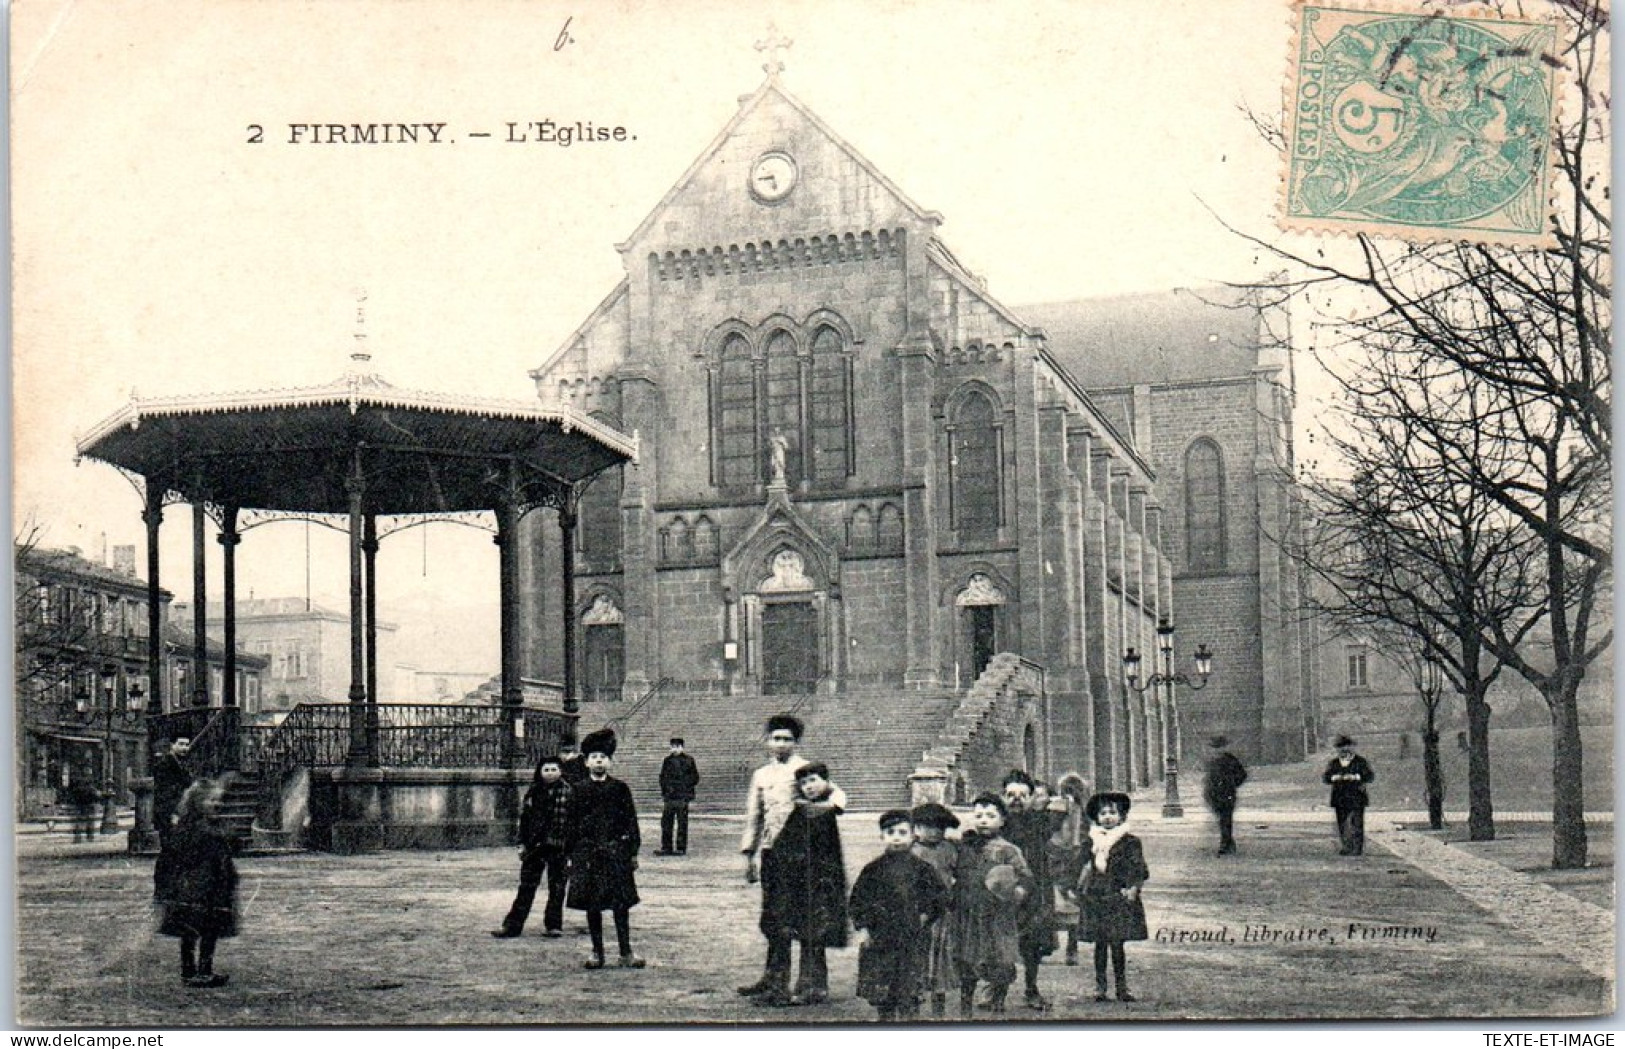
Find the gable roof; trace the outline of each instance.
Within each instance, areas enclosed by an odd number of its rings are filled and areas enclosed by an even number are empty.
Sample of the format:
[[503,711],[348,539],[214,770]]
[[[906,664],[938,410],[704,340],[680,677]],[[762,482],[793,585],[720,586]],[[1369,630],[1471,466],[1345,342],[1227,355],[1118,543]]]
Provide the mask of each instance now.
[[770,75],[756,91],[744,97],[737,112],[627,238],[616,246],[618,251],[625,251],[645,235],[657,219],[694,179],[698,172],[714,157],[740,125],[770,96],[775,96],[793,108],[889,192],[919,220],[935,224],[941,224],[942,215],[919,206],[872,163],[803,103],[788,92],[774,75]]
[[1259,364],[1259,322],[1257,308],[1249,304],[1245,291],[1222,286],[1018,306],[1014,312],[1045,331],[1049,353],[1085,388],[1098,389],[1146,384],[1250,377]]

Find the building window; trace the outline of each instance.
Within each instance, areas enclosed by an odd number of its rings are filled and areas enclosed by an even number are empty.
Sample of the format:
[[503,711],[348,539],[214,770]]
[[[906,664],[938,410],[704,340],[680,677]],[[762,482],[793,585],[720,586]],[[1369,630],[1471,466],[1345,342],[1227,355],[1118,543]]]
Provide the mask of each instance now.
[[1185,461],[1186,563],[1190,571],[1223,571],[1225,564],[1224,482],[1222,460],[1218,446],[1212,440],[1200,439],[1187,450]]
[[834,324],[818,324],[807,347],[802,346],[800,331],[779,320],[753,344],[742,332],[730,332],[723,340],[713,376],[711,407],[714,449],[713,482],[721,488],[738,490],[758,487],[773,481],[777,448],[782,447],[784,479],[788,486],[839,487],[854,470],[854,449],[850,341]]
[[1368,650],[1363,646],[1350,646],[1347,652],[1348,688],[1353,689],[1363,689],[1369,687],[1368,674]]
[[622,467],[613,467],[594,478],[583,492],[578,505],[578,522],[576,533],[579,551],[589,562],[606,564],[618,559],[621,551],[621,513],[619,505],[622,487]]
[[972,392],[961,402],[949,425],[951,518],[953,527],[963,536],[989,538],[995,535],[1002,522],[1001,494],[1002,490],[1002,436],[996,409],[990,398],[979,392]]
[[723,488],[750,486],[756,482],[757,444],[757,428],[755,366],[750,345],[741,335],[733,334],[726,339],[722,348],[717,387],[715,422],[717,455],[716,483]]

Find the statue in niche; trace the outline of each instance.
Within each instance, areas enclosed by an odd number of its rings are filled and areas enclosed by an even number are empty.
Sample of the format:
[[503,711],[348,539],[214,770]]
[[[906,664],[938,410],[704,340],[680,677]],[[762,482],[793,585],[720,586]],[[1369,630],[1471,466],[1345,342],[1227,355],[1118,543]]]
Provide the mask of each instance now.
[[770,483],[776,486],[784,486],[788,483],[786,475],[788,451],[791,443],[788,435],[780,427],[775,427],[769,439],[770,451]]

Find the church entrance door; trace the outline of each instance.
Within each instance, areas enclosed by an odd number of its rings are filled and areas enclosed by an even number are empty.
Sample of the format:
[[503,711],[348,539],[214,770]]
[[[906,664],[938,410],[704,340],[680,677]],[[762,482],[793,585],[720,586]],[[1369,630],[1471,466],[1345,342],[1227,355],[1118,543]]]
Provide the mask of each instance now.
[[818,637],[815,607],[810,601],[766,603],[762,608],[762,646],[763,694],[804,694],[814,691],[818,677]]
[[624,633],[621,624],[589,625],[586,629],[585,659],[586,697],[592,701],[611,701],[620,699],[624,675]]
[[970,633],[972,665],[971,682],[980,676],[996,653],[996,606],[980,605],[967,608]]

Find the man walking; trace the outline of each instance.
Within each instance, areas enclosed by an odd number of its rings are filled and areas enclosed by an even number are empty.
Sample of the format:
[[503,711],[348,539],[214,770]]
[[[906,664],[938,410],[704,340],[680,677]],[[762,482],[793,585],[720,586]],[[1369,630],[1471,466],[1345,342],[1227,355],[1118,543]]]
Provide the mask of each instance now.
[[[798,803],[797,771],[810,762],[795,753],[805,727],[794,715],[782,714],[772,716],[766,724],[766,742],[770,760],[754,772],[750,783],[741,851],[745,858],[746,882],[762,884],[762,928],[769,941],[763,975],[757,982],[737,988],[740,995],[757,998],[768,1004],[790,1004],[795,1001],[790,992],[792,937],[782,934],[777,919],[790,905],[783,897],[794,888],[793,868],[796,858],[775,856],[773,847]],[[824,948],[802,940],[802,984],[820,979]],[[844,811],[847,802],[844,791],[830,783],[830,790],[816,804],[820,812]],[[801,799],[803,805],[813,804]]]
[[696,787],[700,779],[695,760],[685,753],[685,741],[678,736],[670,739],[670,752],[663,762],[659,779],[663,802],[661,821],[661,845],[655,855],[686,855],[687,848],[690,805],[696,795]]
[[1210,738],[1210,751],[1204,783],[1204,798],[1208,806],[1214,813],[1218,823],[1220,838],[1217,855],[1221,856],[1237,852],[1233,831],[1233,820],[1239,787],[1246,781],[1248,774],[1242,762],[1227,749],[1230,741],[1223,734]]
[[1375,780],[1374,771],[1366,759],[1356,753],[1354,741],[1347,736],[1340,736],[1335,740],[1336,755],[1328,765],[1323,775],[1323,781],[1332,787],[1330,802],[1336,813],[1341,844],[1339,855],[1362,855],[1364,842],[1364,812],[1368,802],[1367,785]]

